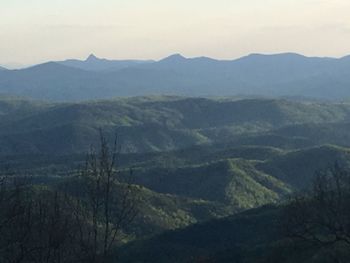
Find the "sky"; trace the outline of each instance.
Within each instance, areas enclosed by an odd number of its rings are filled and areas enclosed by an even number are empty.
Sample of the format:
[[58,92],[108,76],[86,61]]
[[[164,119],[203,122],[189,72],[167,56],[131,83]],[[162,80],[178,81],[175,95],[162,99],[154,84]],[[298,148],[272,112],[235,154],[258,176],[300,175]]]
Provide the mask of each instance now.
[[294,52],[310,56],[326,56],[339,57],[350,54],[350,0],[345,0],[0,0],[0,64],[10,66],[34,64],[52,60],[62,60],[68,58],[85,59],[91,52],[99,57],[114,59],[159,59],[174,53],[180,53],[187,57],[207,56],[219,59],[233,59],[252,53],[271,53]]

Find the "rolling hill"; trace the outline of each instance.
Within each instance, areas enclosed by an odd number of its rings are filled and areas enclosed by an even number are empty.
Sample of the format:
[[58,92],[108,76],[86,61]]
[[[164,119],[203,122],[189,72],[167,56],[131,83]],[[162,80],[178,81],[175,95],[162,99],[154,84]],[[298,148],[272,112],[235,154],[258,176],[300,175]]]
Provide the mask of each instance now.
[[269,262],[304,263],[311,263],[333,262],[332,250],[326,248],[318,249],[301,241],[294,243],[284,236],[279,221],[282,219],[283,207],[279,206],[266,206],[250,210],[236,215],[197,224],[181,229],[173,231],[169,231],[148,239],[136,241],[123,246],[119,250],[120,258],[121,262],[155,263],[160,262],[186,262],[237,263],[265,263]]
[[[225,218],[191,226],[187,228],[164,233],[149,239],[134,242],[125,246],[120,250],[122,262],[210,262],[267,262],[273,259],[268,257],[272,249],[267,250],[268,247],[281,238],[276,222],[279,218],[280,209],[276,207],[263,207]],[[284,254],[275,252],[280,261],[270,261],[271,262],[287,262]]]
[[[29,101],[18,98],[7,98],[0,100],[0,142],[2,155],[14,154],[21,149],[21,154],[69,154],[86,152],[90,146],[96,144],[100,127],[111,138],[116,131],[120,138],[124,152],[143,152],[166,151],[200,145],[218,143],[225,143],[232,146],[251,145],[269,146],[288,149],[299,148],[334,142],[341,143],[341,138],[331,133],[342,129],[343,135],[350,115],[350,105],[345,103],[337,103],[295,102],[286,100],[252,99],[241,100],[229,99],[216,100],[210,99],[174,97],[165,97],[143,98],[134,98],[105,101],[96,101],[81,103],[49,103],[37,101]],[[303,127],[312,125],[326,127],[328,131],[322,140],[305,131],[302,136],[286,132],[293,127]],[[342,145],[346,146],[349,143],[344,136]]]
[[[317,171],[323,171],[337,163],[349,169],[350,138],[347,134],[350,116],[350,104],[280,99],[249,99],[223,98],[217,99],[157,96],[72,103],[57,103],[25,99],[17,97],[1,97],[0,102],[0,176],[14,176],[28,178],[35,187],[49,187],[78,198],[81,184],[79,172],[84,165],[85,155],[92,145],[97,148],[100,128],[110,141],[117,131],[122,149],[118,157],[118,189],[122,189],[128,181],[132,169],[132,192],[137,198],[140,209],[135,221],[123,230],[119,257],[124,262],[236,262],[312,262],[307,251],[301,255],[292,254],[293,249],[281,236],[278,222],[282,205],[292,192],[308,189]],[[168,58],[183,63],[184,57]],[[290,252],[294,257],[284,258]]]
[[338,163],[343,167],[349,167],[350,153],[349,149],[336,146],[325,145],[322,146],[288,152],[287,154],[273,157],[269,160],[258,164],[256,168],[290,185],[295,189],[301,189],[306,190],[311,184],[314,178],[315,173],[328,169]]
[[210,163],[202,163],[198,165],[184,166],[161,168],[157,167],[146,170],[142,169],[134,169],[134,183],[142,185],[157,192],[173,194],[179,196],[216,202],[231,206],[235,209],[246,209],[259,206],[264,204],[276,202],[281,199],[286,195],[290,193],[290,189],[284,183],[269,175],[255,169],[251,162],[238,159],[228,159]]

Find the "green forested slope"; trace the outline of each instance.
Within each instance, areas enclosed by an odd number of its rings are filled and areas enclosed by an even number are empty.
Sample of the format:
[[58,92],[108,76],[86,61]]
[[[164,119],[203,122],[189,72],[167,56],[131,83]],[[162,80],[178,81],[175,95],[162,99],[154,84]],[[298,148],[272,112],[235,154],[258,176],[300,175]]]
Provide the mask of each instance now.
[[[132,170],[133,193],[139,198],[140,211],[134,223],[124,230],[123,242],[136,241],[125,247],[124,262],[168,262],[170,255],[173,262],[193,262],[195,256],[209,257],[212,262],[232,262],[232,259],[242,258],[242,262],[255,262],[262,255],[263,262],[273,262],[275,255],[265,253],[279,248],[278,234],[274,232],[279,227],[275,223],[279,209],[271,206],[241,213],[246,210],[270,204],[280,205],[289,194],[309,187],[317,171],[325,169],[337,163],[349,168],[350,140],[347,131],[350,121],[350,104],[303,102],[259,99],[237,100],[231,98],[213,99],[170,97],[141,97],[104,101],[58,104],[24,100],[20,98],[1,98],[0,103],[0,168],[2,175],[29,176],[34,184],[69,191],[68,184],[74,189],[79,189],[80,183],[76,176],[84,164],[85,154],[92,146],[98,146],[100,128],[109,140],[117,133],[122,152],[118,157],[117,165],[120,170],[120,187],[123,187],[123,178]],[[169,230],[177,231],[162,233]]]
[[[31,154],[66,154],[84,152],[97,141],[99,128],[103,129],[108,136],[112,137],[114,133],[118,132],[124,152],[136,152],[167,151],[180,148],[185,148],[195,145],[223,142],[238,145],[256,145],[273,146],[283,148],[297,148],[314,145],[318,143],[338,143],[349,144],[348,139],[344,131],[350,115],[350,106],[346,104],[295,102],[284,100],[251,99],[249,100],[184,98],[170,97],[153,97],[148,98],[133,98],[71,104],[51,104],[27,101],[19,99],[0,99],[0,138],[1,154],[13,154],[19,152]],[[306,128],[302,135],[293,131],[293,127],[304,127],[300,125],[321,125],[328,128],[322,134],[316,136]],[[334,136],[333,130],[338,136]]]

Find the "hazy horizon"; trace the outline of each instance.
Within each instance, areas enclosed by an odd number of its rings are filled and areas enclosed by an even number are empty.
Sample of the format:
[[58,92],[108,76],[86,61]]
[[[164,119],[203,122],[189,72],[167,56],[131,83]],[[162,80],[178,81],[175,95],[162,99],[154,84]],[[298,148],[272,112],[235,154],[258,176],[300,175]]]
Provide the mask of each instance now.
[[294,54],[306,57],[328,58],[335,59],[340,59],[349,56],[350,54],[345,54],[337,57],[333,56],[308,56],[304,54],[292,52],[272,53],[261,53],[253,52],[251,53],[242,55],[242,56],[231,58],[218,58],[206,56],[205,54],[198,56],[187,56],[183,54],[179,53],[172,53],[160,58],[145,58],[141,59],[137,58],[124,58],[102,57],[97,54],[90,53],[82,57],[77,58],[75,57],[68,57],[61,60],[56,60],[50,59],[41,61],[37,63],[29,64],[12,63],[10,64],[1,64],[0,60],[0,66],[4,67],[8,69],[21,69],[49,62],[57,62],[69,60],[73,60],[86,61],[92,55],[99,59],[104,59],[112,61],[125,60],[130,60],[159,61],[168,57],[175,55],[179,55],[184,57],[187,59],[197,58],[201,57],[205,57],[216,60],[221,61],[231,61],[242,58],[246,56],[255,55],[262,55],[266,56],[273,55]]
[[32,65],[47,61],[63,60],[69,58],[85,59],[91,52],[99,57],[114,59],[153,59],[158,60],[174,53],[180,53],[187,57],[207,56],[218,59],[234,59],[253,53],[271,54],[289,52],[297,53],[308,56],[329,57],[340,57],[350,54],[350,22],[347,17],[350,10],[350,2],[343,0],[306,0],[302,2],[295,0],[268,0],[263,2],[256,0],[219,0],[214,2],[207,0],[178,1],[162,0],[151,1],[139,0],[124,2],[108,0],[103,1],[91,0],[77,0],[73,2],[66,0],[50,0],[46,1],[32,0],[3,0],[0,4],[0,35],[2,40],[0,44],[0,64],[6,66]]
[[134,60],[147,61],[147,60],[156,62],[171,56],[175,55],[179,55],[186,58],[186,59],[190,59],[204,57],[220,61],[233,61],[247,56],[254,55],[261,55],[265,56],[274,55],[278,55],[293,54],[303,56],[309,58],[315,57],[320,58],[340,59],[344,57],[350,56],[350,54],[344,54],[340,56],[334,57],[336,56],[308,56],[304,54],[292,52],[272,53],[261,53],[253,52],[251,53],[242,55],[242,56],[231,58],[218,58],[206,56],[205,54],[198,56],[187,56],[183,54],[179,53],[172,53],[160,58],[145,58],[141,59],[137,58],[124,58],[102,57],[97,54],[90,53],[82,57],[77,58],[75,57],[68,57],[61,60],[56,60],[50,59],[41,61],[37,63],[29,64],[12,63],[8,64],[1,64],[0,60],[0,66],[10,70],[15,69],[22,69],[38,65],[49,62],[58,62],[70,60],[75,60],[84,61],[88,60],[91,55],[101,60],[105,59],[111,61]]

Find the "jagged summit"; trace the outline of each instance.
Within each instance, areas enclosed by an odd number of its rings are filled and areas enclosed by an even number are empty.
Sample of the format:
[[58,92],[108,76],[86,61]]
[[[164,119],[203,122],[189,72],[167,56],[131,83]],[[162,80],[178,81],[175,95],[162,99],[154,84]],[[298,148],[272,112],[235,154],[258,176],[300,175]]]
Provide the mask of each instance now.
[[161,60],[162,61],[182,61],[186,60],[186,58],[180,54],[178,53],[171,55]]
[[87,61],[95,61],[100,59],[98,58],[93,54],[90,54],[86,60]]

